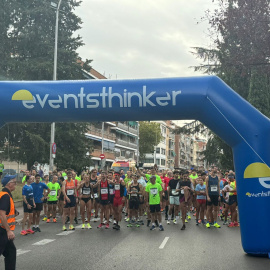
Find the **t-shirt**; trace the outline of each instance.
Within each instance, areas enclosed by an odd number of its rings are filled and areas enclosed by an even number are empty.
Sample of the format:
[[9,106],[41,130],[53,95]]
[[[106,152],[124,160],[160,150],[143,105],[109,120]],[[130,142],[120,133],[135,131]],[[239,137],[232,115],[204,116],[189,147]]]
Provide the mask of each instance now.
[[[192,188],[192,186],[193,186],[191,181],[189,180],[180,180],[176,187],[176,189],[180,189],[186,186],[189,186],[187,187]],[[180,198],[183,198],[184,196],[184,192],[183,188],[180,192]]]
[[25,195],[27,200],[29,199],[33,199],[33,187],[31,185],[27,185],[27,184],[23,186],[22,190],[22,194],[24,197]]
[[151,183],[149,183],[146,187],[145,191],[149,193],[149,204],[151,205],[155,205],[160,204],[160,194],[158,194],[162,191],[162,187],[159,183],[155,183],[154,185]]
[[162,182],[165,184],[165,189],[166,191],[168,186],[170,179],[171,181],[171,178],[164,176],[166,177],[161,177]]
[[3,172],[4,166],[4,164],[0,163],[0,172]]
[[[160,184],[161,185],[162,185],[162,181],[159,175],[155,175],[156,177],[156,183]],[[153,175],[145,174],[145,176],[147,180],[148,184],[149,183],[151,182],[149,181],[151,176]]]
[[146,183],[146,182],[143,178],[142,176],[139,180],[138,178],[138,183],[142,185],[142,187],[144,187],[145,188],[147,184]]
[[48,187],[45,183],[41,182],[38,183],[34,182],[35,183],[31,183],[32,188],[33,186],[33,191],[35,203],[41,203],[44,201],[40,200],[43,198],[43,193],[44,189],[48,189]]
[[24,183],[26,180],[26,174],[22,179],[22,183]]
[[179,196],[179,192],[176,192],[176,187],[179,181],[178,179],[171,179],[169,182],[168,186],[170,187],[170,194],[168,195],[173,196]]
[[51,190],[49,194],[48,195],[48,201],[55,201],[59,200],[57,198],[58,190],[62,189],[61,188],[58,182],[55,183],[49,182],[47,185],[50,190]]
[[124,179],[123,176],[120,177],[125,181],[125,182],[127,186],[128,182],[131,182],[131,178],[125,177]]
[[[206,185],[202,184],[204,185],[197,184],[195,190],[196,191],[206,191]],[[206,195],[197,195],[197,199],[205,200],[206,199]]]

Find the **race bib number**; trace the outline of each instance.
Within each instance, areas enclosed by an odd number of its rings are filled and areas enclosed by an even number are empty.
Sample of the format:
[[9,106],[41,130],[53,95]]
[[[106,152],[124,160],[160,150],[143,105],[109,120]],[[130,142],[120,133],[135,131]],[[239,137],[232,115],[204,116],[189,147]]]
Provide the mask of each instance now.
[[90,193],[90,188],[86,189],[83,189],[83,195],[89,195]]
[[177,196],[175,195],[179,195],[179,192],[175,192],[177,191],[174,189],[172,191],[172,195]]
[[101,193],[102,195],[107,194],[108,194],[108,189],[106,188],[101,188]]
[[219,190],[218,189],[216,185],[215,186],[211,186],[211,192],[215,192]]
[[64,176],[64,180],[68,179],[67,178],[67,176]]
[[118,184],[116,185],[115,186],[115,190],[120,190],[120,185]]
[[56,191],[54,190],[53,189],[50,193],[50,196],[55,196],[56,195]]
[[110,189],[109,192],[110,190],[110,195],[113,195],[114,193],[114,189]]
[[68,190],[67,191],[67,195],[74,195],[74,190],[72,189]]
[[151,194],[153,195],[157,195],[158,193],[158,189],[156,188],[154,188],[150,190]]
[[181,192],[181,194],[184,194],[184,189],[182,189]]
[[[96,193],[94,193],[94,197],[95,199],[98,198],[98,194]],[[93,195],[91,193],[91,197],[93,200]]]

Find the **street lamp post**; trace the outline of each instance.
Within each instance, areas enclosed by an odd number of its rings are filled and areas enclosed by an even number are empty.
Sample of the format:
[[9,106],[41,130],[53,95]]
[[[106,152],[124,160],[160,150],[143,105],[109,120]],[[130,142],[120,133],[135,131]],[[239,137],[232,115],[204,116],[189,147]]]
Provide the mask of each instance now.
[[[59,13],[60,7],[62,0],[59,0],[58,4],[56,8],[56,15],[55,34],[55,39],[54,58],[54,64],[53,75],[53,79],[54,81],[57,80],[57,56],[58,38],[58,27]],[[50,170],[53,171],[54,162],[54,158],[52,152],[52,146],[54,142],[55,138],[55,123],[54,121],[51,125],[51,132],[50,151]],[[51,5],[54,7],[55,7],[55,5],[52,1]]]

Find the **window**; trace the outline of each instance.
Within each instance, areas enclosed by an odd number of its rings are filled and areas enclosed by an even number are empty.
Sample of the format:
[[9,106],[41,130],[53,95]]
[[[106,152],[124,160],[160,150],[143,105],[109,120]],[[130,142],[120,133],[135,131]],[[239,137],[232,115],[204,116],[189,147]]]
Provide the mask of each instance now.
[[156,153],[159,154],[160,152],[160,148],[158,146],[156,149]]
[[166,150],[162,148],[161,149],[161,153],[162,155],[166,155]]
[[121,150],[121,156],[123,156],[124,158],[125,154],[125,150]]
[[156,159],[156,164],[159,165],[160,165],[160,159]]
[[144,162],[142,163],[154,163],[154,159],[146,159],[142,161]]
[[163,159],[161,159],[161,165],[165,166],[166,161]]

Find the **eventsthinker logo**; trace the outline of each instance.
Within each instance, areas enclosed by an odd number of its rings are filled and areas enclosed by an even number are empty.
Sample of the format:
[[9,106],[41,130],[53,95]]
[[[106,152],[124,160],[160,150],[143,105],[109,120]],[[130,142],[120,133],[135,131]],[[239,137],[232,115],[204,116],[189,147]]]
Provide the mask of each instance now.
[[270,191],[264,192],[263,191],[258,193],[253,193],[247,192],[246,194],[249,198],[254,197],[270,197]]
[[[181,90],[177,91],[166,92],[161,96],[157,96],[155,91],[147,92],[147,87],[143,86],[142,92],[129,92],[125,88],[122,93],[114,93],[112,87],[103,87],[101,93],[85,93],[84,87],[81,87],[78,94],[67,94],[57,95],[57,99],[56,97],[51,98],[50,94],[46,94],[43,96],[39,94],[32,95],[31,91],[25,90],[19,90],[13,94],[12,100],[18,100],[22,101],[23,106],[28,109],[32,109],[39,105],[42,109],[43,107],[48,106],[54,109],[64,108],[66,109],[72,106],[77,109],[90,108],[88,109],[97,108],[113,108],[111,107],[129,108],[133,106],[143,107],[152,106],[152,107],[159,106],[176,106],[176,100],[177,96],[181,94]],[[25,97],[27,94],[27,100]]]

